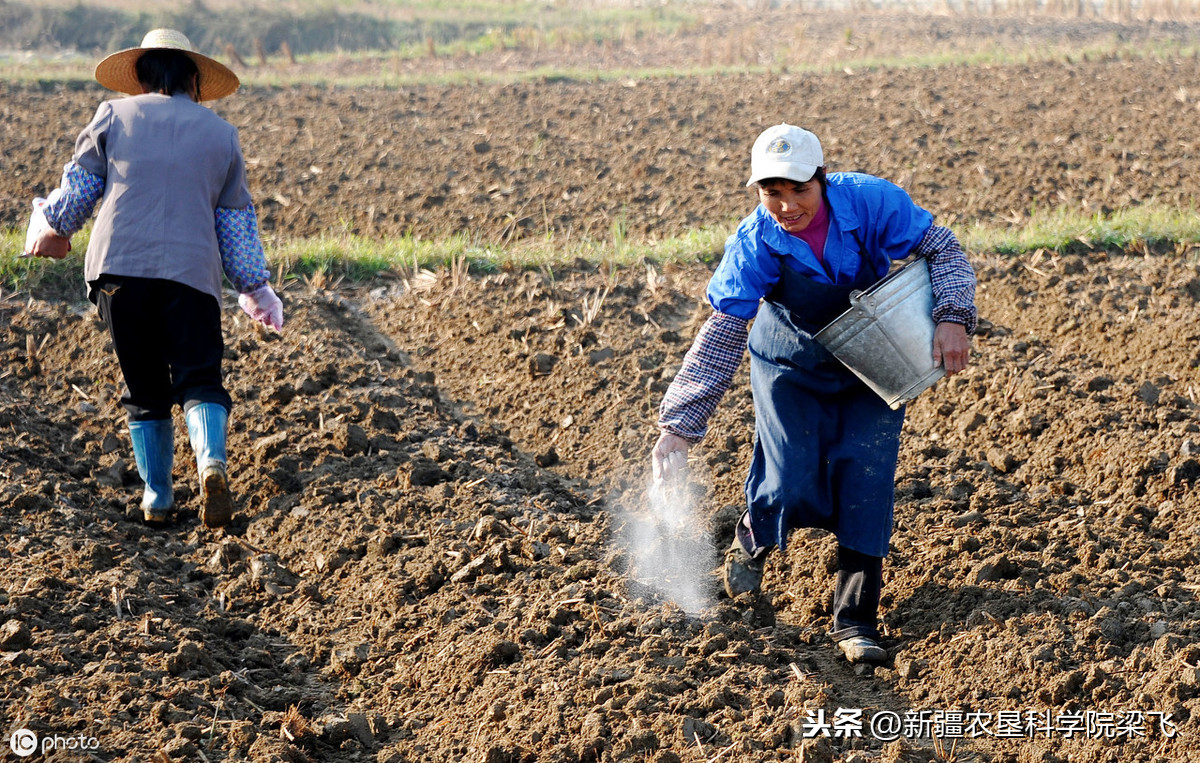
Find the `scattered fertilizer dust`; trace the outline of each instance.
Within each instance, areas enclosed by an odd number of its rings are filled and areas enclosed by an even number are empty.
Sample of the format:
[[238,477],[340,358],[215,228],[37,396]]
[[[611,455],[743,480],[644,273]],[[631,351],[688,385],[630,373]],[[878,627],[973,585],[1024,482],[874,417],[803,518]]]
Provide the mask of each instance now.
[[712,575],[716,560],[713,540],[697,506],[704,492],[682,475],[673,478],[652,480],[646,491],[647,511],[627,514],[620,543],[629,555],[631,578],[649,587],[690,615],[697,615],[716,603],[716,582]]

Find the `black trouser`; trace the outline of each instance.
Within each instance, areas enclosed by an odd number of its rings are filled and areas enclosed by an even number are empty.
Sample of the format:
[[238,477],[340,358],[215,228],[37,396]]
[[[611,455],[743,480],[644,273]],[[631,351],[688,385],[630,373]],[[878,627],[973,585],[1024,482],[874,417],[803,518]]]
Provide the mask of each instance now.
[[833,603],[833,628],[830,635],[835,642],[856,636],[864,636],[878,640],[877,624],[882,582],[882,558],[866,555],[839,545],[838,550],[838,571]]
[[221,306],[212,296],[175,281],[122,276],[102,275],[90,285],[90,292],[108,329],[127,388],[121,400],[132,421],[170,419],[173,405],[178,404],[186,411],[199,403],[217,403],[231,409],[231,398],[222,383],[221,363],[224,351],[221,323]]

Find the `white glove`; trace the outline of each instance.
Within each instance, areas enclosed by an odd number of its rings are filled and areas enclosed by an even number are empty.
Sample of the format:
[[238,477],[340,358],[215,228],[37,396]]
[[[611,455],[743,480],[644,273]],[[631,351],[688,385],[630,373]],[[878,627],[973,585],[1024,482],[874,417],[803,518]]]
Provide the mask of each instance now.
[[283,304],[268,282],[257,289],[251,292],[240,294],[238,301],[240,306],[250,317],[266,326],[278,331],[283,327]]

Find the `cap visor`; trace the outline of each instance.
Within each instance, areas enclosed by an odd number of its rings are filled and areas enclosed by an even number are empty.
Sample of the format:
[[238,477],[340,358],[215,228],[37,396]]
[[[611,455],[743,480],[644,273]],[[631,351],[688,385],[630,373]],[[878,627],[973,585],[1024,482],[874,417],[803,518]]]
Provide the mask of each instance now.
[[745,185],[750,186],[760,181],[772,178],[781,178],[803,183],[811,180],[817,170],[817,166],[804,164],[778,162],[780,163],[761,164],[752,168],[752,175]]

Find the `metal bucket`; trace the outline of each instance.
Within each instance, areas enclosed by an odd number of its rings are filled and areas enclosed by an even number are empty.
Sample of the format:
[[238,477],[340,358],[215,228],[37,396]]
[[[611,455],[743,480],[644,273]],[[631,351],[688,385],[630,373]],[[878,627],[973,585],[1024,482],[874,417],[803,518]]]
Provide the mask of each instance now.
[[933,363],[932,351],[935,325],[932,319],[932,290],[926,259],[918,258],[888,275],[864,291],[853,291],[850,296],[851,307],[816,334],[814,338],[860,378],[892,408],[897,409],[930,387],[945,374],[944,368]]

